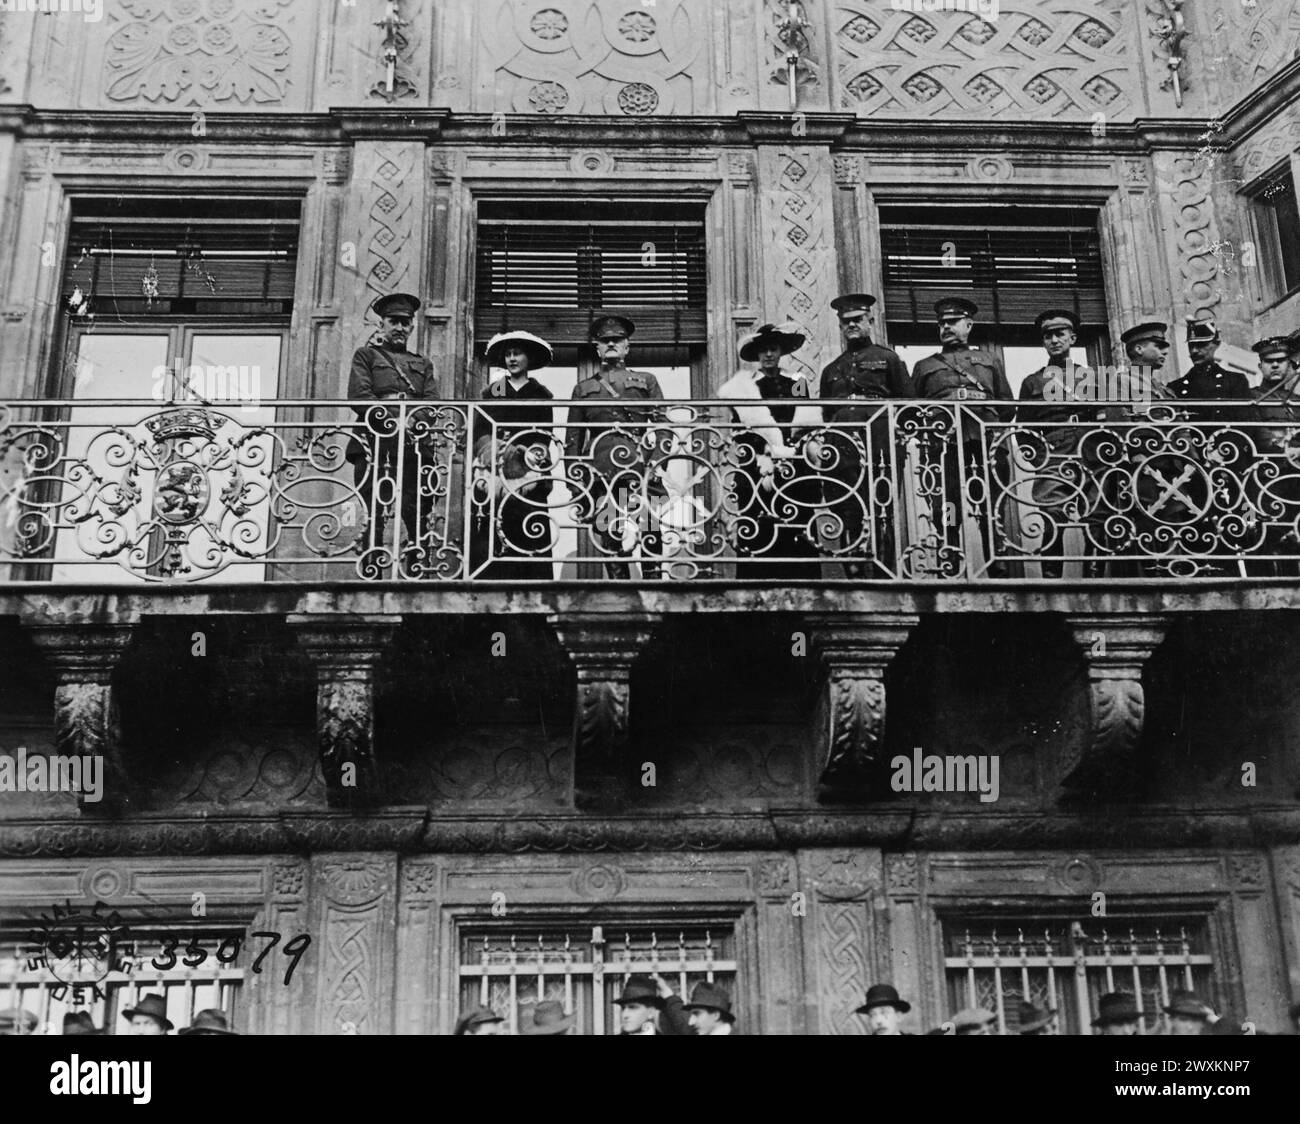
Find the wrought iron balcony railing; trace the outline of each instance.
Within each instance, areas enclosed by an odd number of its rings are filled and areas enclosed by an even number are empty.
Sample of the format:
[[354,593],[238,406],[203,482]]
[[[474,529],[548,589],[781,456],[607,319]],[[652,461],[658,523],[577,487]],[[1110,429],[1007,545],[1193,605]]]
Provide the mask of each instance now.
[[219,406],[129,401],[71,400],[0,403],[0,562],[11,581],[79,582],[276,581],[820,580],[943,582],[1012,578],[1104,578],[1286,577],[1300,574],[1300,427],[1289,406],[1177,402],[1107,410],[1114,420],[1099,421],[1097,407],[1045,419],[1024,405],[908,400],[809,403],[853,422],[752,428],[754,402],[597,400],[598,420],[568,423],[568,401],[327,402],[298,400]]

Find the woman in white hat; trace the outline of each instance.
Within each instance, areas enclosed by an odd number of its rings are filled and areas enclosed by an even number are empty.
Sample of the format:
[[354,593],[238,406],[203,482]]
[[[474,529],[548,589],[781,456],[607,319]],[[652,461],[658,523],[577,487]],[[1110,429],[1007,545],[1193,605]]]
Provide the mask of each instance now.
[[[718,396],[725,399],[754,399],[753,406],[732,406],[732,412],[746,430],[734,431],[738,466],[723,482],[739,516],[733,525],[738,554],[751,557],[767,555],[776,558],[817,558],[818,552],[811,531],[822,494],[814,471],[800,454],[800,444],[792,435],[821,425],[820,410],[797,402],[810,398],[809,382],[800,374],[781,370],[780,358],[801,348],[807,338],[792,324],[764,324],[740,339],[739,352],[741,360],[759,363],[758,370],[742,369],[719,388]],[[821,565],[810,562],[786,562],[737,563],[737,573],[755,577],[786,578],[819,578]],[[775,399],[789,400],[789,404],[766,403]]]
[[[554,357],[549,343],[528,331],[515,330],[498,334],[487,343],[486,356],[489,365],[505,369],[506,376],[491,383],[482,395],[490,404],[476,410],[474,452],[477,479],[472,493],[473,531],[471,546],[471,575],[482,578],[541,579],[551,578],[552,525],[547,505],[553,486],[553,411],[550,405],[507,405],[521,400],[550,401],[554,395],[530,374],[548,365]],[[490,543],[498,560],[487,564]]]

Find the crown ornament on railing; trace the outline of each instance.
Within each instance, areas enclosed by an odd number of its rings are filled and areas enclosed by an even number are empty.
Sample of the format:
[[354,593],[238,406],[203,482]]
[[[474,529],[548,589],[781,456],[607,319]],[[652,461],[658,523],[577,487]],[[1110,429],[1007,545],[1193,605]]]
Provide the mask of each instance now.
[[205,410],[189,408],[182,408],[168,411],[147,420],[144,424],[157,441],[173,440],[194,437],[201,437],[207,440],[213,439],[221,424],[222,420]]

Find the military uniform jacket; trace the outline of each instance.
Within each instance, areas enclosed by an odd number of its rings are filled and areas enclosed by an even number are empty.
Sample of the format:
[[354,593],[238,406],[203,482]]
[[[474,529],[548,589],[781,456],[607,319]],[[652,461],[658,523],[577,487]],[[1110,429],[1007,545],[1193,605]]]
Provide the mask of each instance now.
[[1285,428],[1255,430],[1260,448],[1273,452],[1281,451],[1289,445],[1300,423],[1300,371],[1279,379],[1267,380],[1255,391],[1256,404],[1253,420],[1272,423]]
[[[1167,388],[1174,397],[1185,399],[1248,400],[1253,397],[1248,381],[1243,374],[1226,370],[1216,363],[1194,365],[1184,377],[1167,384]],[[1234,420],[1245,420],[1248,416],[1245,411],[1205,407],[1199,409],[1193,408],[1194,420],[1217,422],[1230,422]]]
[[[440,398],[439,387],[432,363],[426,358],[403,349],[399,350],[383,345],[366,344],[354,352],[348,385],[348,397],[352,399],[375,400],[399,400],[406,399],[427,400]],[[364,459],[366,446],[374,437],[367,431],[363,436],[365,445],[355,437],[350,441],[346,455],[348,460],[353,462]],[[368,407],[354,406],[354,412],[361,418],[365,418]]]
[[[847,350],[824,368],[820,379],[819,396],[824,399],[836,398],[873,400],[916,397],[916,389],[903,361],[894,350],[870,342],[861,348]],[[871,407],[828,407],[823,407],[826,422],[846,422],[866,420],[878,414],[878,410]]]
[[[1000,362],[992,355],[977,348],[964,347],[947,349],[918,361],[912,376],[919,396],[926,398],[977,402],[987,399],[1011,401],[1014,397]],[[975,415],[985,421],[1010,420],[1014,413],[1014,406],[976,408]]]
[[[592,467],[603,475],[614,475],[643,462],[644,440],[650,432],[642,423],[653,418],[657,412],[654,407],[636,407],[628,401],[663,400],[664,394],[653,373],[622,368],[579,381],[573,392],[574,405],[570,406],[565,445],[565,457],[574,458],[590,454]],[[638,424],[624,433],[612,433],[594,424],[589,428],[578,428],[577,423]]]
[[348,398],[353,399],[436,399],[440,396],[438,384],[431,360],[403,349],[398,350],[385,346],[366,345],[356,350],[353,357],[348,386]]
[[1043,434],[1049,449],[1059,453],[1075,452],[1085,430],[1074,428],[1047,429],[1054,422],[1070,423],[1096,421],[1100,413],[1098,403],[1088,398],[1075,399],[1077,392],[1096,394],[1095,379],[1089,368],[1048,362],[1047,366],[1027,376],[1020,388],[1020,401],[1025,404],[1017,412],[1017,419],[1033,426],[1036,432]]

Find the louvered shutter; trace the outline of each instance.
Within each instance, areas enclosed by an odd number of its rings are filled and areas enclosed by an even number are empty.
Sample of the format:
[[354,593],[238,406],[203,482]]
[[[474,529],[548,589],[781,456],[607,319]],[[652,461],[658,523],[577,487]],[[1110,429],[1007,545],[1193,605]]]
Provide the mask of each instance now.
[[882,214],[881,236],[887,317],[891,322],[916,323],[934,321],[934,301],[943,296],[962,295],[976,301],[983,322],[1011,325],[1032,323],[1039,312],[1052,307],[1072,309],[1085,325],[1105,325],[1107,317],[1099,238],[1095,226],[1082,223],[1077,212],[1062,213],[1056,223],[1040,212],[1031,223],[1016,223],[1015,212],[991,212],[982,225],[943,224],[940,215],[889,209]]
[[706,338],[706,283],[703,227],[696,223],[621,224],[531,223],[493,221],[479,223],[476,262],[476,335],[481,341],[510,327],[532,331],[555,343],[579,343],[586,340],[590,318],[598,311],[617,312],[635,321],[637,343],[703,343]]
[[102,308],[113,303],[133,312],[147,308],[143,285],[148,270],[155,270],[158,290],[151,312],[209,310],[254,305],[273,311],[290,312],[294,295],[298,242],[297,204],[279,200],[168,201],[119,199],[111,201],[88,200],[74,208],[61,287],[65,297],[78,287]]

